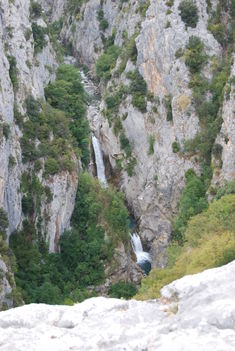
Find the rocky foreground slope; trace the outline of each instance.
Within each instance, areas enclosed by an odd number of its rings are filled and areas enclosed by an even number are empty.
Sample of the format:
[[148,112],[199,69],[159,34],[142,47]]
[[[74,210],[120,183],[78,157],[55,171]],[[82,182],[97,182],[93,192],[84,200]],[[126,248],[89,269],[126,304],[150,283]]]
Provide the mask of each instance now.
[[0,351],[18,351],[25,350],[36,351],[89,350],[141,350],[182,351],[187,350],[194,351],[205,351],[212,350],[229,351],[235,349],[235,285],[234,281],[235,261],[225,266],[205,271],[197,275],[187,276],[172,283],[162,289],[162,299],[142,302],[133,300],[125,301],[114,299],[107,299],[102,297],[89,299],[72,307],[64,306],[28,305],[0,313]]

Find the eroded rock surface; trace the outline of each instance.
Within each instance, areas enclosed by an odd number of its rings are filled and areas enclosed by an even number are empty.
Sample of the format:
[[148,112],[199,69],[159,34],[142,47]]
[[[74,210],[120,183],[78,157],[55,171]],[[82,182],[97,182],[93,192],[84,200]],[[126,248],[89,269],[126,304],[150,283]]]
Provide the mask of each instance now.
[[200,350],[231,351],[235,349],[235,303],[234,299],[235,289],[234,277],[235,261],[223,267],[208,270],[196,275],[187,276],[172,283],[162,289],[162,297],[158,300],[147,301],[143,302],[134,300],[126,301],[101,297],[89,299],[71,307],[66,306],[28,305],[0,313],[0,349],[4,351],[25,351],[25,348],[30,348],[30,351],[42,351],[49,350],[53,351],[82,350],[117,350],[140,351],[144,350],[153,351],[159,350],[164,351],[196,351]]

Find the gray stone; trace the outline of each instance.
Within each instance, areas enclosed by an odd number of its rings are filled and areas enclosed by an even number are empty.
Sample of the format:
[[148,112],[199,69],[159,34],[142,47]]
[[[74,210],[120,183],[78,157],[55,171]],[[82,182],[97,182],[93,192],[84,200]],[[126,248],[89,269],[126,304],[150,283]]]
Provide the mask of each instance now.
[[164,351],[196,351],[200,350],[231,351],[235,349],[235,303],[234,299],[235,289],[234,277],[235,261],[225,266],[205,271],[195,275],[187,276],[172,283],[162,289],[162,295],[159,300],[141,301],[130,300],[126,301],[101,297],[89,299],[73,306],[52,306],[41,304],[31,304],[0,313],[0,349],[6,351],[24,351],[30,344],[30,351],[54,350],[59,351],[75,350],[140,351],[146,350],[153,351],[159,350]]

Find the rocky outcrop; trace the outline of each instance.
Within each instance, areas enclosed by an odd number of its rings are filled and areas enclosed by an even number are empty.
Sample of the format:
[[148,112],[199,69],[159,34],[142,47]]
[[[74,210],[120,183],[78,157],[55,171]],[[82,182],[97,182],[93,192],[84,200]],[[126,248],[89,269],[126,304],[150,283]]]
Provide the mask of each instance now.
[[64,351],[69,349],[80,350],[131,350],[135,351],[146,350],[153,351],[157,350],[166,351],[173,349],[177,351],[188,350],[192,351],[205,350],[232,351],[235,347],[235,333],[234,329],[235,311],[234,295],[235,291],[234,277],[235,261],[226,266],[205,271],[197,275],[187,276],[172,283],[162,289],[162,297],[158,300],[154,300],[142,302],[133,300],[127,301],[103,298],[103,297],[89,299],[71,307],[67,306],[29,305],[0,313],[0,348],[6,350],[25,351],[25,345],[30,344],[30,351],[50,349]]
[[[74,55],[75,55],[80,63],[88,66],[95,73],[95,65],[103,49],[103,42],[102,37],[107,39],[109,37],[115,32],[115,44],[121,46],[123,42],[123,33],[126,32],[129,38],[137,31],[141,21],[141,16],[138,10],[139,8],[139,2],[132,0],[129,3],[109,0],[102,2],[98,0],[89,0],[82,5],[79,13],[75,16],[67,16],[67,20],[64,25],[62,32],[62,36],[63,40],[72,43]],[[108,28],[106,28],[105,32],[100,29],[100,25],[98,17],[99,10],[103,11],[104,18],[108,21]]]
[[[177,58],[175,54],[179,49],[183,50],[187,43],[190,36],[197,36],[204,42],[206,53],[210,56],[221,57],[221,47],[207,28],[208,15],[205,3],[198,0],[199,20],[196,28],[186,28],[182,21],[178,9],[180,1],[176,0],[170,10],[164,0],[151,2],[140,29],[137,22],[141,20],[138,14],[138,7],[134,17],[132,8],[120,7],[117,13],[115,2],[111,5],[108,1],[103,5],[104,17],[109,20],[109,26],[105,33],[106,37],[111,34],[110,28],[118,28],[114,44],[122,45],[121,33],[127,32],[129,38],[135,31],[139,32],[136,43],[138,53],[136,65],[129,61],[123,74],[118,79],[114,69],[107,91],[121,85],[127,86],[131,83],[126,77],[126,73],[137,68],[147,82],[148,88],[158,102],[156,107],[152,102],[148,101],[146,114],[141,112],[132,106],[130,96],[120,104],[118,116],[127,116],[122,122],[125,134],[133,147],[133,154],[136,158],[137,163],[133,177],[129,177],[125,171],[121,171],[121,180],[120,187],[125,192],[128,203],[138,221],[141,236],[152,257],[153,266],[164,266],[166,262],[165,250],[170,237],[172,216],[177,212],[177,204],[185,183],[184,175],[188,168],[193,168],[199,173],[199,166],[196,157],[186,157],[183,153],[184,141],[193,138],[200,129],[199,121],[192,102],[192,90],[188,87],[190,80],[190,75],[182,57]],[[120,146],[119,139],[114,133],[112,128],[102,112],[106,107],[104,100],[99,107],[90,106],[88,110],[88,118],[92,128],[100,139],[103,150],[113,168],[116,169],[116,160],[123,157],[123,151]],[[97,54],[91,55],[91,32],[83,32],[83,37],[77,37],[81,31],[77,28],[74,35],[67,33],[71,38],[76,55],[83,62],[92,68],[92,64],[83,53],[82,46],[86,44],[93,60],[97,60]],[[86,9],[90,8],[90,14],[98,11],[98,3],[88,2],[85,6],[84,18],[76,26],[84,26],[89,23],[86,14]],[[171,99],[172,121],[168,121],[166,103],[167,98]],[[208,62],[203,72],[206,77],[211,78],[211,68]],[[154,153],[149,155],[149,141],[150,137],[154,139]],[[172,147],[175,142],[179,145],[180,152],[174,152]],[[91,11],[90,6],[97,6]],[[120,25],[116,24],[119,18]],[[96,17],[96,24],[94,28],[98,26]],[[215,1],[212,6],[217,6]]]
[[221,130],[216,140],[217,144],[221,145],[222,149],[221,159],[218,160],[214,159],[215,166],[215,170],[213,176],[213,185],[218,186],[218,185],[223,186],[225,181],[231,181],[235,179],[235,125],[234,110],[235,102],[234,104],[235,88],[235,83],[234,79],[235,75],[235,54],[233,57],[234,62],[231,70],[231,74],[228,82],[225,87],[225,97],[222,112],[222,116],[223,122]]
[[45,185],[48,186],[52,194],[52,200],[50,204],[41,207],[41,211],[42,215],[44,214],[43,218],[48,218],[48,222],[46,219],[44,222],[44,232],[47,237],[47,241],[49,242],[49,252],[59,252],[59,239],[64,230],[69,229],[70,225],[70,219],[73,212],[77,190],[78,180],[78,173],[81,172],[81,165],[77,163],[75,171],[71,173],[67,172],[62,172],[59,174],[54,176],[49,180],[45,181]]
[[[12,273],[9,268],[4,261],[2,256],[0,254],[0,310],[7,309],[13,307],[13,301],[11,296],[12,290],[15,286],[14,277]],[[10,284],[11,281],[11,286]]]
[[[20,139],[22,135],[22,131],[18,127],[16,119],[14,119],[14,106],[17,106],[19,111],[24,115],[24,100],[30,93],[36,98],[44,98],[44,88],[49,82],[55,78],[55,71],[58,65],[55,52],[53,48],[48,35],[46,35],[46,44],[40,53],[35,54],[35,45],[32,33],[32,21],[36,22],[39,27],[47,28],[46,22],[40,18],[36,20],[31,18],[29,8],[30,4],[30,0],[17,0],[13,2],[2,1],[0,8],[0,64],[1,78],[0,101],[1,126],[0,141],[0,207],[2,207],[8,212],[9,226],[9,233],[21,227],[23,217],[22,213],[21,202],[22,195],[20,190],[21,174],[32,166],[30,164],[23,165],[21,156]],[[66,172],[51,177],[49,182],[46,181],[44,185],[49,186],[53,199],[51,203],[42,207],[41,211],[44,224],[44,232],[47,237],[50,244],[50,250],[54,252],[55,246],[55,238],[59,236],[66,228],[68,228],[74,205],[77,186],[77,173],[80,168],[77,164],[76,171],[73,175]],[[10,65],[10,58],[15,59],[15,66],[17,78],[17,88],[13,86],[9,73]],[[61,4],[57,3],[59,9]]]

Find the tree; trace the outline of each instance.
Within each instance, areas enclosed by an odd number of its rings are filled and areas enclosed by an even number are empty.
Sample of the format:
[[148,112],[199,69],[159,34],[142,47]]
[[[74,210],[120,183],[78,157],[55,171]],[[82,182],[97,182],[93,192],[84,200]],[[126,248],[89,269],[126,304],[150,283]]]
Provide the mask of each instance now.
[[195,28],[197,24],[198,20],[198,11],[197,6],[194,1],[190,0],[182,0],[179,6],[180,14],[182,21],[187,25],[185,26]]

